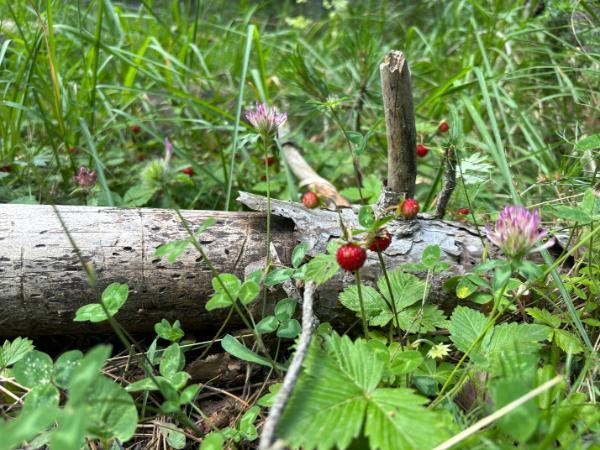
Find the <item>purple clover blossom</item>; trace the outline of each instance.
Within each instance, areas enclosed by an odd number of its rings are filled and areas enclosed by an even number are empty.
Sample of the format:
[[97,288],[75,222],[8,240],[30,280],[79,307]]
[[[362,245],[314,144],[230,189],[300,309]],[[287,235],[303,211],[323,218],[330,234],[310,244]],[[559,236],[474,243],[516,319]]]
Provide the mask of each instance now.
[[74,176],[75,181],[81,188],[86,189],[90,188],[96,183],[97,179],[96,172],[88,169],[85,166],[81,166],[79,170],[78,175]]
[[248,121],[258,132],[262,137],[271,136],[276,133],[277,129],[287,121],[287,113],[279,113],[276,107],[270,107],[263,103],[258,103],[257,101],[255,109],[249,109],[245,111],[245,117]]
[[494,244],[500,248],[507,257],[514,259],[519,259],[531,252],[541,251],[542,249],[550,247],[554,244],[554,238],[549,239],[545,244],[539,245],[541,241],[547,234],[547,230],[541,226],[541,219],[537,208],[530,212],[527,208],[520,206],[505,206],[497,219],[494,230],[487,226],[485,230],[488,239]]

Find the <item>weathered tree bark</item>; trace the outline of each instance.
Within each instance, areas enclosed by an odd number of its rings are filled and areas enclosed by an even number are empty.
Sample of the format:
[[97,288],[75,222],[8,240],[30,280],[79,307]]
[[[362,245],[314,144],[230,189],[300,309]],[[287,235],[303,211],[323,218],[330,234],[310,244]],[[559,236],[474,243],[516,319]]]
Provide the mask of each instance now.
[[[207,312],[204,305],[212,293],[211,272],[191,245],[174,264],[154,256],[157,247],[167,242],[188,237],[174,211],[155,209],[128,209],[70,206],[60,206],[59,211],[85,261],[94,265],[100,289],[113,282],[127,283],[130,288],[129,299],[116,317],[130,331],[151,331],[154,324],[162,319],[181,320],[185,330],[200,334],[213,332],[222,322],[225,311]],[[87,283],[85,274],[51,206],[27,205],[0,205],[0,335],[33,335],[96,332],[108,329],[105,323],[72,322],[76,311],[82,305],[96,301]],[[429,244],[440,244],[443,259],[453,264],[448,272],[435,279],[430,301],[443,302],[446,297],[438,284],[448,275],[463,272],[480,259],[483,247],[479,237],[468,227],[422,216],[418,221],[389,223],[388,228],[395,238],[384,255],[389,268],[403,263],[419,261],[423,250]],[[256,266],[265,256],[265,215],[260,213],[204,211],[182,211],[183,216],[195,227],[211,216],[218,222],[201,234],[199,240],[218,271],[233,273],[242,278],[247,267]],[[309,243],[309,256],[324,251],[328,241],[341,235],[337,213],[326,209],[308,210],[298,203],[272,200],[273,223],[272,239],[282,264],[289,264],[292,249],[300,241]],[[334,320],[340,313],[338,294],[353,278],[342,272],[318,289],[315,296],[316,314],[320,320]],[[240,202],[263,213],[266,207],[265,198],[241,192]],[[379,273],[377,257],[371,254],[362,272],[365,280],[373,280]],[[344,220],[350,227],[357,224],[355,210],[347,208],[342,210]],[[285,294],[278,292],[273,296],[280,299]]]
[[[388,145],[388,181],[387,186],[391,192],[408,197],[414,197],[415,183],[417,171],[416,164],[416,129],[410,71],[403,52],[397,51],[391,51],[386,56],[384,61],[380,66],[380,71]],[[397,203],[397,200],[391,199],[389,201]]]

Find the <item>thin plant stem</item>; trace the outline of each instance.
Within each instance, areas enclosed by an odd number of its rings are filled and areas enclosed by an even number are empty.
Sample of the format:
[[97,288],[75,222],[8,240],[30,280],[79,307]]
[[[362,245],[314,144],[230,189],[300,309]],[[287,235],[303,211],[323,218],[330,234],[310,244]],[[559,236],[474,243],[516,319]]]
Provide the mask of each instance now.
[[[379,260],[381,266],[388,290],[390,297],[390,301],[388,302],[384,295],[383,297],[391,310],[394,318],[393,322],[395,326],[398,333],[400,333],[400,329],[398,315],[396,308],[394,296],[388,274],[386,266],[382,254],[382,253],[379,249],[377,252]],[[400,342],[401,349],[403,346],[401,342]]]
[[361,318],[363,327],[364,335],[366,339],[369,339],[369,334],[365,311],[360,279],[360,269],[355,272],[355,276],[356,282],[359,301],[361,314]]
[[[271,253],[270,249],[271,237],[271,205],[270,182],[270,177],[268,161],[268,148],[269,148],[267,139],[264,136],[262,137],[264,150],[264,164],[266,176],[267,199],[266,210],[266,263],[264,275],[266,277],[270,269],[271,261]],[[266,286],[263,290],[262,317],[264,317],[266,311],[267,295]]]

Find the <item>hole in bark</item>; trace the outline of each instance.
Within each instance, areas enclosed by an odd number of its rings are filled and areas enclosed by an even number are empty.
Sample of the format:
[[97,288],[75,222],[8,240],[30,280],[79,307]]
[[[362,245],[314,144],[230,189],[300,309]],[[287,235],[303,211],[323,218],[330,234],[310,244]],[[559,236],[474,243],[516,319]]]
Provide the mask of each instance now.
[[114,256],[118,256],[121,255],[117,252],[113,252],[112,255]]
[[171,276],[172,277],[170,278],[177,279],[181,277],[181,274],[174,274]]
[[161,287],[159,290],[159,294],[164,294],[166,291],[166,287]]
[[160,262],[160,257],[159,259],[155,259],[151,261],[152,264],[156,264]]
[[133,250],[132,247],[128,246],[124,246],[126,247],[123,247],[123,250],[127,251],[131,251]]
[[45,244],[39,244],[35,245],[35,248],[40,248],[45,247]]
[[229,249],[225,249],[225,254],[228,255],[229,255],[230,251],[229,253]]
[[155,226],[153,227],[152,228],[153,231],[158,231],[160,230],[160,226]]
[[189,274],[191,275],[188,275],[184,278],[189,279],[193,279],[197,276],[193,275]]
[[202,257],[199,257],[195,259],[195,262],[201,262],[202,261]]

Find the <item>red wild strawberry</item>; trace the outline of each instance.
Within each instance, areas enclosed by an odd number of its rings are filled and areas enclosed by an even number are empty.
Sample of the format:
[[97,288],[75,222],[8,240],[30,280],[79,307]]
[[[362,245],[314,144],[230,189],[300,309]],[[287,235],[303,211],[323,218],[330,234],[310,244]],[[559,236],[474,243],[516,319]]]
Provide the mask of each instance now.
[[421,144],[417,144],[416,149],[417,156],[421,157],[425,157],[427,154],[429,150],[425,145]]
[[469,210],[468,208],[461,208],[457,210],[457,213],[460,215],[468,215],[470,211]]
[[180,172],[189,176],[193,176],[194,175],[194,171],[192,167],[187,167],[185,168],[180,170]]
[[9,173],[11,172],[11,167],[10,165],[6,165],[4,166],[0,166],[0,172]]
[[379,231],[372,241],[369,245],[369,250],[374,251],[372,252],[382,251],[386,250],[389,246],[391,244],[392,238],[391,234],[385,229],[380,231]]
[[275,160],[274,156],[270,155],[265,158],[263,158],[263,164],[267,163],[266,164],[267,166],[271,166],[274,164]]
[[345,270],[353,272],[358,270],[363,266],[367,256],[365,249],[353,243],[348,243],[339,247],[336,256],[338,264]]
[[449,130],[449,126],[447,122],[444,120],[439,123],[438,128],[439,132],[444,133],[448,131]]
[[415,199],[411,198],[406,198],[401,206],[401,213],[405,219],[410,219],[415,218],[420,209],[419,204]]
[[131,132],[135,134],[139,134],[141,131],[141,127],[139,125],[135,124],[134,124],[130,126],[130,128]]
[[72,154],[76,153],[77,149],[75,146],[72,146],[68,148],[68,152],[71,154]]
[[312,209],[316,208],[319,204],[319,199],[317,195],[313,192],[309,191],[304,194],[302,198],[302,202],[304,206],[310,209]]

